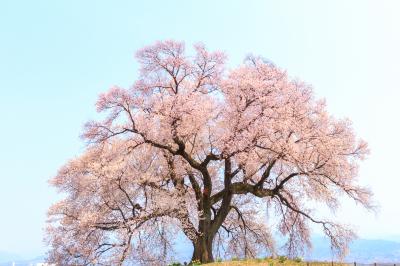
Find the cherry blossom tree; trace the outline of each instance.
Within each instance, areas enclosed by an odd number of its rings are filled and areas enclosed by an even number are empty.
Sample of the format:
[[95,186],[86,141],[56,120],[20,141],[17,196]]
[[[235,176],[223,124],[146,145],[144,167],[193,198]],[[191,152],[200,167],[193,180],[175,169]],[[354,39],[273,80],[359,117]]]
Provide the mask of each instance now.
[[[98,111],[105,114],[103,120],[87,122],[83,136],[90,143],[84,153],[66,164],[50,182],[66,197],[50,208],[47,240],[50,246],[49,261],[64,265],[126,265],[133,261],[146,265],[161,265],[172,258],[174,242],[181,231],[193,244],[192,260],[213,261],[215,254],[245,257],[253,257],[265,251],[275,254],[273,235],[281,234],[286,240],[285,247],[289,255],[294,256],[310,246],[310,224],[318,224],[331,241],[332,249],[340,256],[345,254],[348,244],[355,236],[352,230],[338,222],[319,218],[314,206],[316,202],[335,210],[339,207],[341,198],[344,194],[368,209],[372,208],[370,191],[360,186],[357,181],[358,164],[368,153],[367,144],[355,136],[349,120],[339,120],[327,113],[324,101],[315,99],[311,87],[301,81],[292,79],[281,69],[257,57],[249,57],[236,69],[226,70],[226,56],[221,52],[210,52],[201,44],[194,46],[194,55],[186,55],[183,42],[163,41],[137,51],[137,58],[141,66],[139,78],[130,89],[115,87],[100,95],[96,105]],[[267,216],[273,217],[274,223],[268,224]]]

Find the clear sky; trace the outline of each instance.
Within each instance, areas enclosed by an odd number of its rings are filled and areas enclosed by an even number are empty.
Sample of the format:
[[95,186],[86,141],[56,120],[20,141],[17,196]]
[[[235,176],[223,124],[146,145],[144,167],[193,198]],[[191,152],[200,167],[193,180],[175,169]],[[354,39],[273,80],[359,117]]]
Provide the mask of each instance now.
[[291,75],[313,84],[317,96],[326,98],[329,110],[337,117],[347,117],[351,119],[358,134],[369,142],[372,154],[361,166],[360,181],[374,190],[381,211],[376,215],[368,213],[347,202],[337,217],[355,225],[362,238],[390,238],[400,241],[400,180],[400,175],[397,169],[399,163],[400,63],[400,1],[323,1],[319,0],[289,1],[235,1],[231,0],[221,1],[90,1],[70,0],[66,1],[38,0],[34,1],[0,0],[0,182],[0,249],[29,256],[39,254],[45,250],[42,240],[46,209],[59,198],[47,182],[62,164],[84,150],[84,144],[79,138],[84,121],[95,117],[94,104],[98,94],[113,85],[130,86],[137,76],[137,64],[133,57],[137,49],[156,40],[169,39],[183,40],[188,45],[201,41],[211,49],[222,49],[229,55],[231,67],[239,64],[246,54],[252,53],[264,56],[283,68]]

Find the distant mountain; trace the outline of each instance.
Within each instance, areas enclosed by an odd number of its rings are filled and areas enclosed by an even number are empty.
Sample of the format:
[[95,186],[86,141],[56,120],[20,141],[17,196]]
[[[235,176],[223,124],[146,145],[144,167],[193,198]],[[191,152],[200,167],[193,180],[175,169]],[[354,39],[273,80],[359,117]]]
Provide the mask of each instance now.
[[[0,266],[14,266],[12,265],[19,266],[35,266],[37,263],[44,262],[45,258],[44,256],[42,256],[32,259],[24,260],[26,259],[17,259],[16,257],[12,258],[7,261],[3,261],[3,259],[0,263]],[[1,256],[1,252],[0,254]]]
[[[377,263],[400,263],[400,241],[384,240],[358,239],[353,242],[350,246],[350,254],[345,259],[346,262],[370,263],[378,262]],[[313,250],[305,256],[305,260],[310,261],[328,261],[335,260],[332,255],[328,238],[316,236],[312,238]],[[14,254],[0,251],[0,266],[12,266],[14,261],[16,266],[34,266],[38,263],[44,261],[45,257],[41,256],[34,259],[28,260],[25,259],[21,256]],[[180,239],[176,244],[176,259],[179,261],[189,261],[191,256],[192,248],[191,243],[186,239]],[[400,238],[393,237],[392,239],[400,239]]]
[[[389,240],[378,240],[362,239],[358,239],[353,242],[350,246],[350,251],[349,255],[344,260],[348,262],[372,263],[376,262],[389,263],[400,263],[400,242],[393,241]],[[328,261],[332,260],[332,255],[329,244],[329,240],[325,238],[321,237],[314,237],[312,240],[313,245],[313,249],[311,253],[306,256],[306,260],[326,260]]]
[[9,252],[4,251],[0,251],[0,265],[2,265],[1,263],[7,262],[11,260],[19,260],[23,258],[20,255]]

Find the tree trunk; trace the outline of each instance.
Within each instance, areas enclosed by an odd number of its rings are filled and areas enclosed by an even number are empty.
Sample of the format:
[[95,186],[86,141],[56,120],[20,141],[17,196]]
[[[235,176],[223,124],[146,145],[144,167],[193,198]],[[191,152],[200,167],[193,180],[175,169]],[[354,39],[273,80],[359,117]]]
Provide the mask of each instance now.
[[202,263],[206,263],[213,262],[214,260],[212,252],[212,248],[213,236],[209,235],[205,235],[204,237],[200,237],[194,244],[193,242],[194,251],[193,249],[192,261],[199,261]]

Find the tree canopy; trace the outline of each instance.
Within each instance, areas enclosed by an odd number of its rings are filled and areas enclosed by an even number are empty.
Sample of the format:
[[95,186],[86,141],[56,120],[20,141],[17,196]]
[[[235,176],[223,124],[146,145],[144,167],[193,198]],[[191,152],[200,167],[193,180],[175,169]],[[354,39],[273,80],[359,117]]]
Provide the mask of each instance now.
[[[280,234],[287,240],[285,246],[289,255],[295,255],[310,246],[310,223],[317,223],[329,238],[333,249],[340,255],[344,254],[349,243],[354,237],[353,231],[336,221],[321,219],[311,207],[313,202],[324,204],[333,210],[339,208],[341,196],[346,195],[368,209],[372,207],[370,191],[357,183],[358,164],[368,153],[367,143],[356,137],[349,120],[335,118],[327,112],[324,101],[315,98],[311,87],[303,82],[289,77],[286,72],[260,58],[250,56],[237,68],[227,69],[225,53],[210,52],[201,44],[195,45],[193,55],[186,55],[184,42],[161,41],[137,51],[137,58],[141,66],[139,78],[130,89],[114,87],[99,96],[96,106],[98,111],[105,114],[104,120],[87,122],[83,136],[89,143],[85,152],[62,167],[50,182],[66,197],[50,208],[47,240],[50,246],[49,261],[65,265],[93,265],[128,264],[132,261],[146,265],[160,265],[172,256],[173,242],[181,231],[193,244],[193,261],[210,262],[218,254],[252,258],[261,252],[276,252],[273,236]],[[268,224],[267,216],[272,216],[276,223]]]

